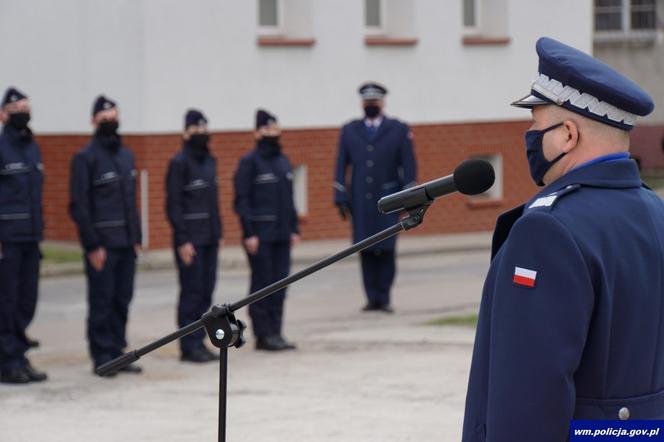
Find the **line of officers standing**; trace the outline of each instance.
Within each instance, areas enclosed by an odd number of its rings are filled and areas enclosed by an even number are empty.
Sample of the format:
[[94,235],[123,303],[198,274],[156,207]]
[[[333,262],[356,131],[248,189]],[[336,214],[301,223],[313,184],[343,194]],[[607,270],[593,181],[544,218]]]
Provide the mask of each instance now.
[[[92,138],[71,160],[69,212],[77,227],[84,255],[88,303],[87,336],[94,370],[122,354],[127,347],[126,326],[134,288],[136,260],[141,244],[141,227],[136,202],[136,169],[133,155],[118,133],[120,122],[117,103],[101,94],[93,103],[91,120],[94,131]],[[25,334],[36,310],[43,227],[41,202],[44,173],[40,152],[29,127],[31,112],[28,96],[15,88],[8,88],[0,104],[0,217],[0,383],[23,384],[47,380],[47,375],[31,365],[25,353],[40,344]],[[173,231],[173,245],[180,289],[176,320],[180,328],[200,318],[211,306],[217,275],[217,257],[222,238],[222,222],[219,208],[217,163],[209,148],[208,120],[202,112],[191,109],[185,114],[182,149],[170,160],[166,177],[166,212]],[[364,83],[359,89],[365,117],[348,123],[341,129],[334,185],[334,202],[342,219],[352,218],[354,243],[398,222],[398,215],[381,215],[376,208],[377,199],[415,184],[416,169],[411,132],[406,124],[383,115],[385,87],[376,83]],[[255,122],[255,147],[241,158],[234,176],[234,207],[243,230],[243,244],[251,269],[250,294],[289,275],[292,249],[301,240],[293,194],[293,172],[288,158],[283,154],[280,140],[281,130],[274,114],[258,109]],[[396,272],[395,243],[394,238],[361,253],[361,267],[367,302],[362,311],[391,313],[390,292]],[[297,348],[283,337],[282,326],[286,293],[284,289],[248,307],[258,350],[279,351]],[[196,363],[215,361],[218,357],[204,345],[205,333],[201,330],[180,340],[181,360]],[[121,371],[141,374],[142,367],[132,364]]]

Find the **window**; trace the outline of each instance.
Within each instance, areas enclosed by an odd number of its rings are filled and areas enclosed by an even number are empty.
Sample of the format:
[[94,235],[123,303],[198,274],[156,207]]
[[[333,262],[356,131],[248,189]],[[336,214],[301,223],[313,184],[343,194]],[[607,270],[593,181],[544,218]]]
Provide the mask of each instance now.
[[485,192],[470,198],[474,201],[490,201],[501,200],[503,196],[502,192],[503,188],[503,179],[502,156],[501,154],[492,154],[494,155],[478,156],[473,158],[484,160],[490,163],[494,170],[495,176],[495,180],[493,186]]
[[647,30],[652,30],[656,29],[657,13],[656,0],[632,0],[631,5],[630,15],[631,29],[636,30],[646,29]]
[[278,30],[281,24],[280,7],[280,0],[258,0],[258,23],[259,27],[265,30]]
[[296,209],[298,215],[306,215],[308,212],[308,204],[307,183],[308,179],[307,174],[307,166],[303,164],[296,166],[293,170],[293,183],[294,201]]
[[511,40],[508,35],[508,17],[509,13],[508,0],[456,0],[459,1],[462,29],[462,44],[472,46],[478,45],[503,46],[509,44]]
[[262,47],[309,47],[315,45],[315,40],[312,36],[313,32],[312,26],[313,22],[311,0],[256,0],[257,12],[257,44]]
[[365,0],[365,24],[367,31],[374,32],[378,32],[382,31],[385,25],[385,21],[384,16],[385,12],[384,1],[382,0]]
[[633,32],[647,31],[654,31],[657,26],[657,9],[656,0],[595,0],[595,30],[597,33],[612,34],[620,33],[625,34]]
[[466,30],[475,30],[478,26],[478,0],[462,0],[463,18],[463,25]]

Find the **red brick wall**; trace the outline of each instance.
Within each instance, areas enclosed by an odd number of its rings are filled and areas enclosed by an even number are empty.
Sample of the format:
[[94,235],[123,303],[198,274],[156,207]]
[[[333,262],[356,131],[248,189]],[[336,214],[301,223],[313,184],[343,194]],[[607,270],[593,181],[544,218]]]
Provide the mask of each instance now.
[[[472,156],[501,153],[503,157],[503,200],[496,203],[473,203],[465,196],[456,194],[436,203],[429,211],[424,224],[411,234],[425,234],[480,231],[492,229],[496,216],[501,212],[524,201],[537,190],[530,180],[524,153],[523,134],[528,125],[524,122],[490,123],[431,125],[413,125],[419,182],[450,174],[456,165]],[[321,129],[285,130],[283,136],[285,151],[294,165],[306,163],[308,170],[308,214],[302,221],[303,239],[349,238],[349,225],[340,222],[332,203],[332,185],[338,133],[336,129]],[[50,135],[38,137],[45,165],[46,181],[44,200],[47,239],[76,240],[76,232],[67,212],[68,196],[69,164],[71,156],[87,142],[89,136]],[[149,240],[151,249],[169,247],[171,236],[164,209],[164,176],[168,161],[180,147],[180,134],[125,136],[125,142],[135,153],[138,169],[149,172]],[[240,233],[238,221],[232,210],[232,177],[239,159],[254,144],[252,132],[222,132],[213,134],[212,149],[218,161],[220,181],[220,195],[226,243],[238,244]]]
[[664,143],[664,125],[651,125],[649,126],[638,126],[631,132],[631,151],[633,156],[639,158],[642,168],[647,169],[664,168],[664,147],[662,143]]

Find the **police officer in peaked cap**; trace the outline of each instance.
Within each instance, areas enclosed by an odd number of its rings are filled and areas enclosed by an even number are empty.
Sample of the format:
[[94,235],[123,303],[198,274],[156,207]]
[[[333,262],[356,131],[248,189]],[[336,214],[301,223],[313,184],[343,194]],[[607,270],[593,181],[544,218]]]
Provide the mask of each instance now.
[[530,110],[532,118],[529,130],[525,134],[525,153],[533,181],[543,188],[526,203],[500,216],[495,227],[491,264],[483,291],[467,395],[463,434],[463,442],[566,441],[570,431],[570,420],[639,420],[664,419],[664,228],[664,206],[662,200],[641,181],[636,163],[630,157],[630,132],[639,117],[653,112],[653,101],[638,85],[590,55],[550,38],[540,38],[536,45],[540,67],[529,94],[512,105]]
[[[364,117],[347,123],[340,131],[334,187],[334,200],[342,219],[352,218],[353,241],[358,242],[397,223],[399,219],[399,213],[384,215],[377,210],[377,203],[380,198],[415,185],[416,176],[416,164],[410,128],[404,123],[384,114],[384,99],[388,89],[377,83],[369,82],[360,86],[358,91],[361,98]],[[363,282],[367,300],[363,310],[391,313],[391,289],[396,273],[396,237],[393,237],[360,252]],[[352,169],[349,182],[345,179],[348,168]]]

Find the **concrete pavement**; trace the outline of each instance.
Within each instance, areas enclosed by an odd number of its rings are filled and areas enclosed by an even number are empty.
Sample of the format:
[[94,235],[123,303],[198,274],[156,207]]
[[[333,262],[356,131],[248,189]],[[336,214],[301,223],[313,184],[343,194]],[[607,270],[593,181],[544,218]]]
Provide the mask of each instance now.
[[[358,312],[363,303],[358,263],[349,259],[293,285],[287,303],[286,336],[299,344],[298,352],[267,354],[253,351],[251,335],[247,347],[229,352],[228,441],[459,441],[464,401],[474,331],[470,328],[424,326],[425,321],[443,316],[476,311],[490,255],[484,246],[470,252],[425,253],[406,254],[404,240],[394,295],[395,315]],[[92,375],[84,335],[86,308],[83,278],[79,275],[43,279],[38,315],[29,333],[42,341],[42,348],[30,353],[33,364],[48,371],[51,379],[46,383],[19,387],[0,385],[0,441],[169,441],[216,440],[218,365],[214,363],[203,366],[179,363],[176,343],[143,358],[144,375],[121,375],[114,379],[101,379]],[[173,271],[140,272],[132,310],[129,334],[133,346],[143,345],[174,330],[177,285]],[[215,302],[235,301],[246,294],[248,275],[244,267],[222,267]],[[413,237],[431,245],[433,238]],[[414,240],[408,247],[417,252],[419,246]],[[246,320],[246,310],[238,315]]]

